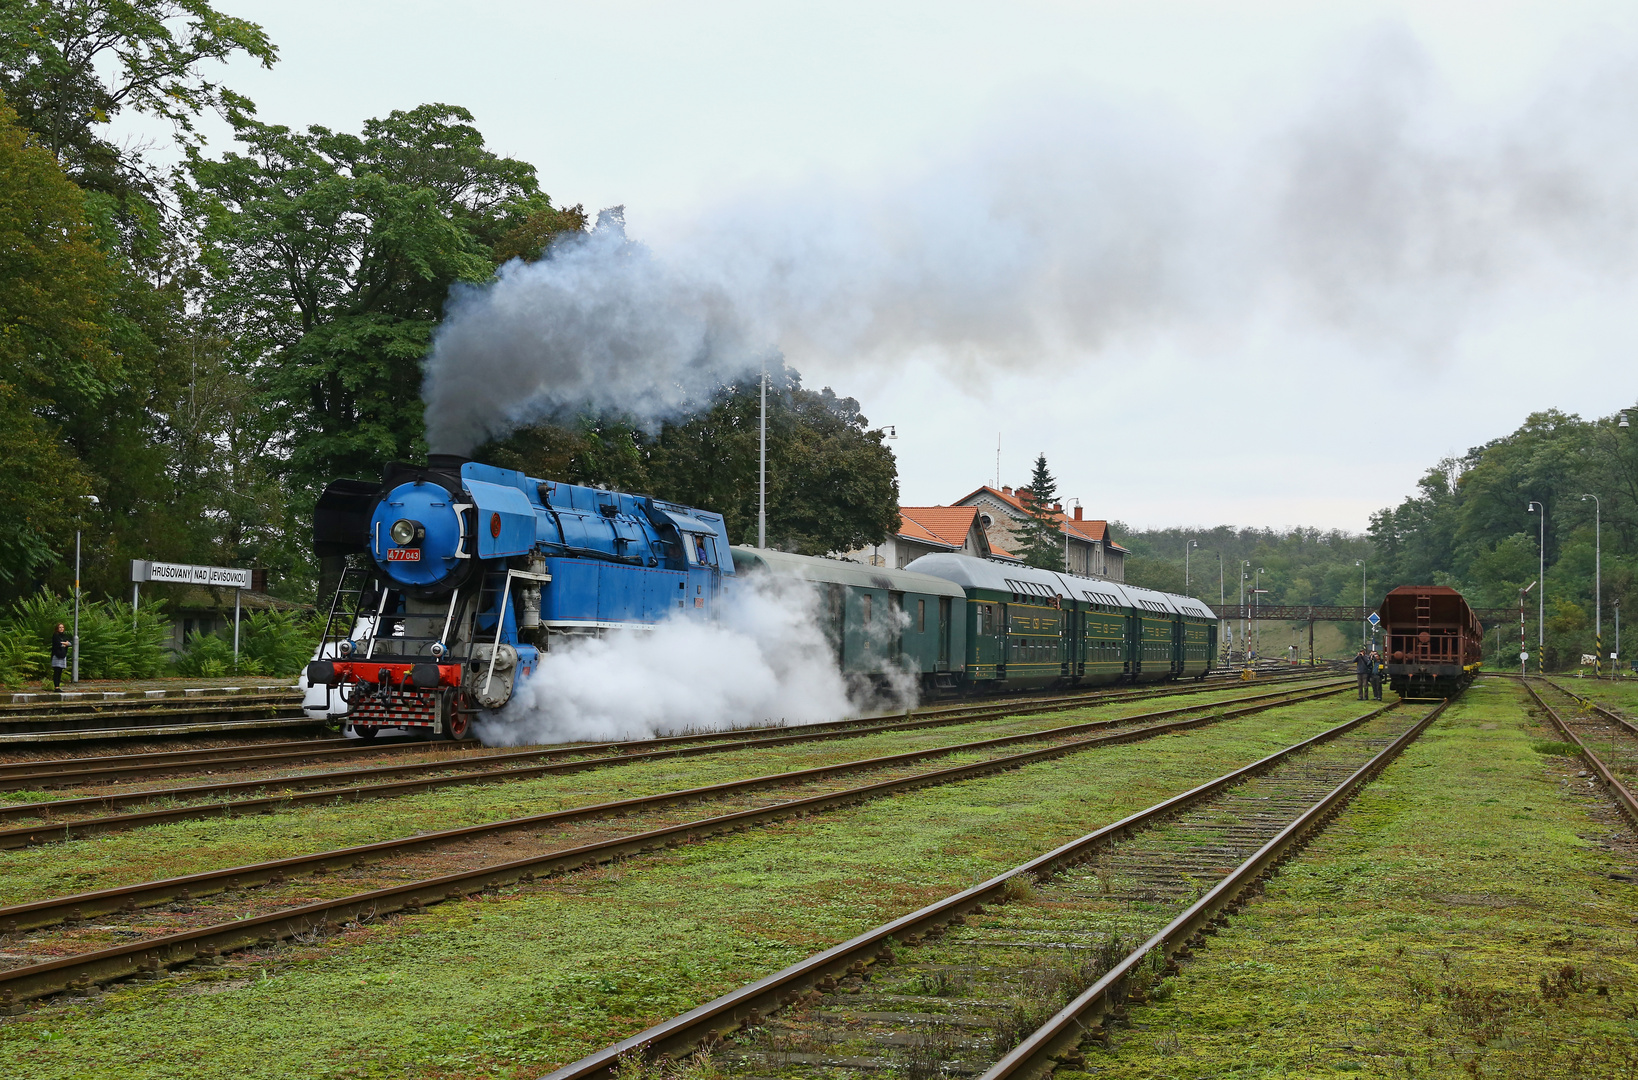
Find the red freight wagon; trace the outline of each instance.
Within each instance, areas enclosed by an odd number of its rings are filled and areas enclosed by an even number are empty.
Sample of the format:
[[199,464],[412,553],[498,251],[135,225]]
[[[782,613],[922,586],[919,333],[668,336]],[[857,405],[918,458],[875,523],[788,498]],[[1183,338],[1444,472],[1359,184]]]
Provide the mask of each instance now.
[[1385,665],[1392,690],[1404,697],[1452,697],[1466,687],[1480,667],[1482,658],[1482,626],[1460,592],[1445,586],[1402,586],[1387,593],[1378,612],[1383,620]]

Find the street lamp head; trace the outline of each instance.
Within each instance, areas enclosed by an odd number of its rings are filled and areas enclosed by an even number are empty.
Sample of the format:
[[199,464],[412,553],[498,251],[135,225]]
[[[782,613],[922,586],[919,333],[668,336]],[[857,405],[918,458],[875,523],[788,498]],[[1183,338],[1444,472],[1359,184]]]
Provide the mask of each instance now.
[[100,501],[96,495],[86,495],[81,497],[95,506],[100,505]]
[[1623,428],[1627,428],[1630,426],[1627,414],[1624,412],[1619,414],[1619,418],[1618,427]]

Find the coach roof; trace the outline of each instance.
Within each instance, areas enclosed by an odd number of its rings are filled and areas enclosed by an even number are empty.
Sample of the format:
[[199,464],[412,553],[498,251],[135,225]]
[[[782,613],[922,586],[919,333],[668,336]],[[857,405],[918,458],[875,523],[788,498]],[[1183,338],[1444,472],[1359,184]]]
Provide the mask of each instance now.
[[743,545],[732,548],[734,561],[739,569],[763,568],[777,574],[801,577],[809,581],[847,585],[852,587],[962,598],[964,594],[958,586],[943,578],[905,570],[895,570],[840,560],[807,556]]

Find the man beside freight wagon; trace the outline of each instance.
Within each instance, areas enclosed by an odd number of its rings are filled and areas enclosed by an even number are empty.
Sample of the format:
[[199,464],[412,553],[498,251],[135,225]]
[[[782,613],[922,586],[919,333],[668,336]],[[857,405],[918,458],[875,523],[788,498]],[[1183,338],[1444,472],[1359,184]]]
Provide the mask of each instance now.
[[1363,645],[1356,655],[1356,671],[1358,700],[1364,701],[1368,699],[1368,685],[1374,665],[1373,660]]

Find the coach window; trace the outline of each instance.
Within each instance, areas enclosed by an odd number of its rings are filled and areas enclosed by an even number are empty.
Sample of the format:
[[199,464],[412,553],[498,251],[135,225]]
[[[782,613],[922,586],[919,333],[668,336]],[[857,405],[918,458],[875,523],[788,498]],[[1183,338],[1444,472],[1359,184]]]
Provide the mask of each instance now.
[[867,593],[861,597],[862,613],[862,624],[869,627],[872,617],[872,607],[873,597]]
[[925,600],[917,600],[917,633],[926,633],[926,605]]

